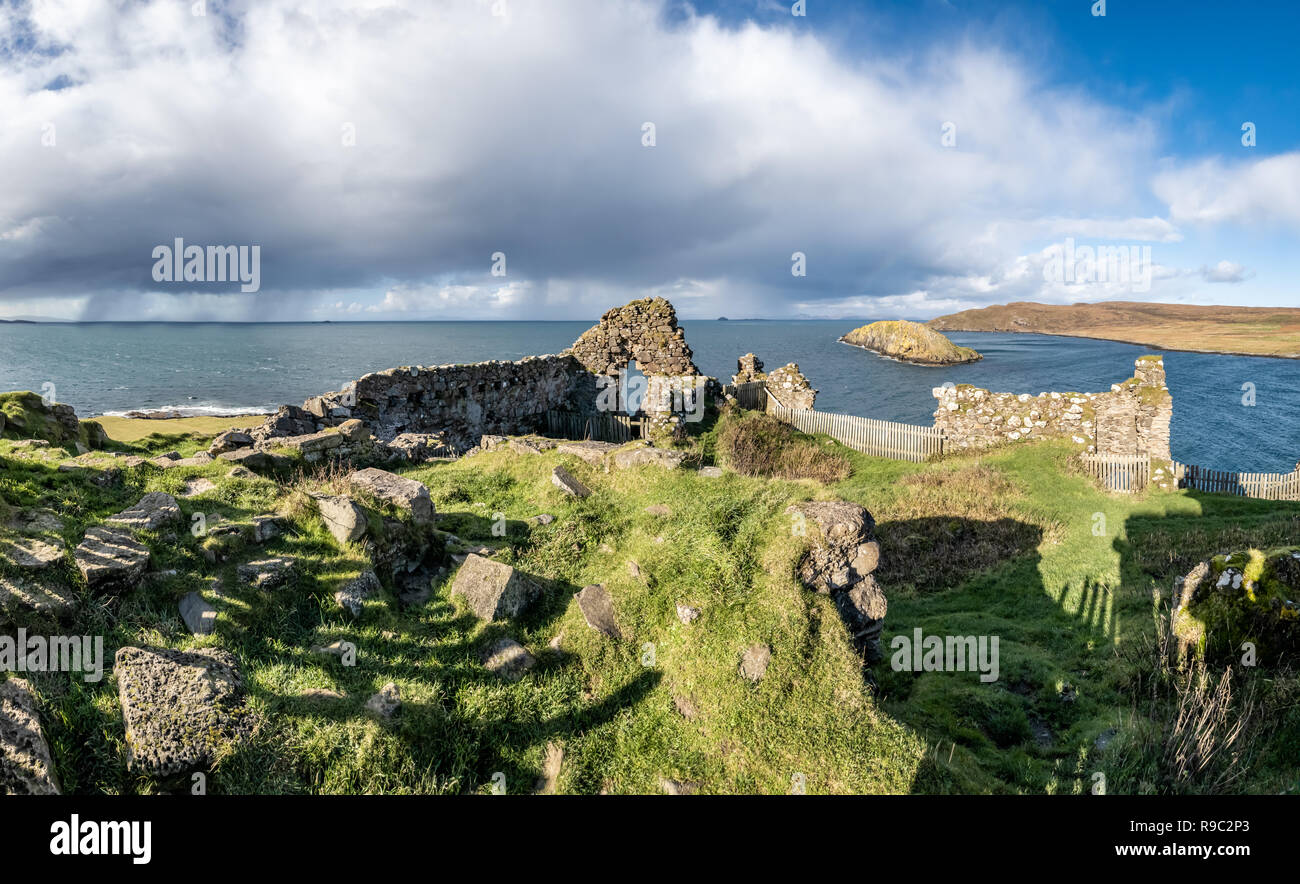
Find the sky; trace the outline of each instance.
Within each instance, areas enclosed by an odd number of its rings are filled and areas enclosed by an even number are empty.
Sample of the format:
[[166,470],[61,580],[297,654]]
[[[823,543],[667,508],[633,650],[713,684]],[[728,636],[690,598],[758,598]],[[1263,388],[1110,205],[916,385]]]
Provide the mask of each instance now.
[[[1294,63],[1300,4],[1069,0],[1028,2],[816,0],[410,0],[0,0],[0,318],[157,321],[313,321],[465,319],[588,319],[636,297],[667,296],[683,318],[924,318],[997,303],[1126,300],[1294,307],[1300,268],[1300,82]],[[247,273],[218,278],[214,247],[241,249]],[[174,274],[177,240],[202,257]]]

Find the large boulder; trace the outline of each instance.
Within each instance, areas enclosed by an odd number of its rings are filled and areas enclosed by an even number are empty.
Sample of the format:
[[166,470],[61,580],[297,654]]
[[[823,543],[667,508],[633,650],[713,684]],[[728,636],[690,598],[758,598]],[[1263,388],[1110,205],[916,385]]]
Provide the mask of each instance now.
[[0,683],[0,795],[59,795],[59,787],[49,747],[40,724],[37,705],[30,686],[24,679],[11,678]]
[[337,542],[342,545],[358,541],[365,535],[368,528],[368,521],[365,511],[349,497],[345,496],[316,495],[314,498],[319,512],[328,529]]
[[289,462],[288,458],[255,448],[243,448],[237,450],[220,453],[219,458],[246,468],[253,471],[265,471],[277,469],[287,466]]
[[213,440],[208,450],[214,456],[227,452],[252,447],[254,443],[253,437],[243,430],[233,429],[218,434]]
[[224,651],[209,648],[188,653],[171,649],[121,647],[115,655],[114,670],[126,732],[128,769],[162,778],[210,767],[222,751],[249,732],[252,718],[245,705],[242,682],[236,658]]
[[613,455],[613,461],[616,468],[625,469],[645,465],[654,466],[666,469],[675,469],[680,468],[686,455],[683,451],[646,446],[621,449]]
[[113,516],[106,520],[109,524],[119,525],[140,531],[156,531],[167,525],[182,520],[182,512],[176,500],[171,495],[161,492],[152,492],[143,496],[136,505]]
[[118,527],[96,526],[87,529],[83,541],[74,552],[74,559],[89,588],[94,592],[119,590],[135,585],[143,574],[150,560],[150,553],[147,547],[137,542],[128,530]]
[[351,473],[348,484],[355,490],[365,492],[408,513],[416,524],[425,524],[431,522],[434,516],[434,507],[427,488],[422,483],[376,468],[368,468]]
[[516,617],[541,593],[541,586],[508,565],[485,558],[476,554],[469,554],[458,570],[451,589],[452,596],[461,596],[479,619],[487,621]]

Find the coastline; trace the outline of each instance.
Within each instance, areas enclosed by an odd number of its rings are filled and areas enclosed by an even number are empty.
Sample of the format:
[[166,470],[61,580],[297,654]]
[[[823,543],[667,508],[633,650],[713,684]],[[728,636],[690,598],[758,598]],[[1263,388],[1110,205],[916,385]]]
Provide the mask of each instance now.
[[1129,339],[1072,333],[1016,329],[972,329],[944,328],[943,333],[1021,334],[1060,337],[1120,343],[1144,347],[1153,351],[1181,352],[1202,354],[1290,360],[1300,360],[1300,353],[1294,355],[1257,353],[1232,350],[1210,350],[1159,344]]

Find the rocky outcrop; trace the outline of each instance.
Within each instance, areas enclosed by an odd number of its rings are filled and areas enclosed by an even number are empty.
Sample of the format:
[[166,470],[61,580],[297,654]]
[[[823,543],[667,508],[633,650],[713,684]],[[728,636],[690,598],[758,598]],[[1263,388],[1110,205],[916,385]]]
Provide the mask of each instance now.
[[936,366],[963,364],[982,360],[982,355],[970,348],[957,346],[939,332],[920,324],[904,320],[874,322],[851,331],[840,338],[841,342],[867,349],[890,358],[914,364]]
[[820,501],[794,504],[785,511],[798,518],[797,525],[806,532],[812,545],[798,566],[799,578],[808,588],[832,597],[857,646],[863,651],[869,664],[883,659],[880,637],[887,608],[886,598],[873,575],[879,564],[880,546],[874,535],[875,523],[869,512],[857,504],[841,501]]
[[210,767],[221,751],[249,732],[252,719],[243,703],[243,688],[237,660],[225,651],[210,649],[187,652],[158,648],[121,647],[115,655],[114,670],[126,732],[128,769],[162,778]]
[[0,683],[0,795],[58,795],[60,791],[49,747],[40,724],[37,703],[28,682],[22,679],[11,678]]

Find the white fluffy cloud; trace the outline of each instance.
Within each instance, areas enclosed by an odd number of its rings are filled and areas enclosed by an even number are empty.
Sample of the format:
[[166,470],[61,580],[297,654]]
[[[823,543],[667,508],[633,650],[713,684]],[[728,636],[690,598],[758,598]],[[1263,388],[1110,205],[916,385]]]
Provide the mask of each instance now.
[[[210,1],[202,18],[176,0],[88,3],[37,0],[0,11],[0,167],[0,303],[76,296],[86,318],[202,317],[290,319],[325,315],[587,317],[626,296],[664,292],[704,315],[827,314],[849,303],[934,311],[1044,294],[1024,256],[1066,236],[1177,243],[1179,222],[1246,210],[1227,196],[1250,170],[1223,170],[1221,190],[1199,192],[1173,169],[1157,179],[1172,219],[1157,217],[1149,197],[1158,139],[1149,122],[1080,93],[1046,87],[1012,56],[978,45],[937,47],[922,57],[844,59],[793,26],[728,28],[705,16],[669,23],[654,0],[508,0],[506,16],[493,16],[491,2]],[[231,296],[212,284],[161,286],[150,279],[151,248],[179,236],[190,243],[262,245],[262,292]],[[806,253],[808,276],[791,276],[791,254]],[[489,275],[495,252],[507,255],[507,278]],[[646,121],[655,124],[655,147],[641,145]],[[940,143],[947,122],[955,124],[956,146]]]

